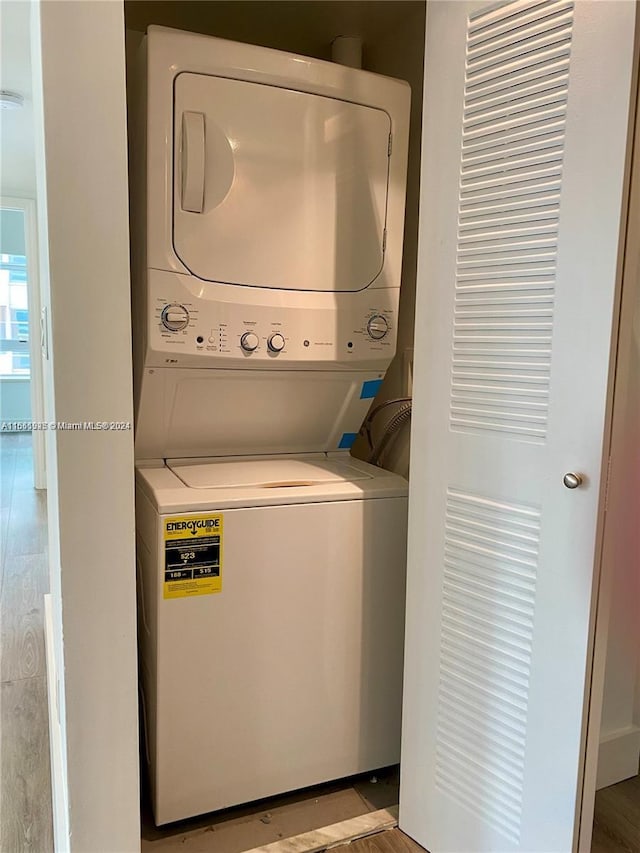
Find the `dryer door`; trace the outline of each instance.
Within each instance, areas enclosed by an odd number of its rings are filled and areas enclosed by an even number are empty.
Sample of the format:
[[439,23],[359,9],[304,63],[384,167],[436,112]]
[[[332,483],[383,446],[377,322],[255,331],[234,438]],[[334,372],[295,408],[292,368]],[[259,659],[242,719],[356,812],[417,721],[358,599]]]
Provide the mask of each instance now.
[[366,288],[382,271],[391,121],[386,111],[326,97],[271,86],[199,74],[181,73],[174,82],[174,163],[173,238],[176,255],[195,276],[209,281],[291,290],[328,291],[354,291]]

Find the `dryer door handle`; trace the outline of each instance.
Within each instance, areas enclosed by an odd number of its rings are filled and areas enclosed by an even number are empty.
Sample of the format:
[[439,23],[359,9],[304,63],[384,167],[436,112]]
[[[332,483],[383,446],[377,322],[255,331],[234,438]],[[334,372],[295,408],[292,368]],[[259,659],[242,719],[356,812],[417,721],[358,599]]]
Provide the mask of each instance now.
[[202,213],[204,209],[205,163],[205,117],[203,113],[184,111],[182,118],[182,143],[181,147],[182,163],[182,209],[189,212]]

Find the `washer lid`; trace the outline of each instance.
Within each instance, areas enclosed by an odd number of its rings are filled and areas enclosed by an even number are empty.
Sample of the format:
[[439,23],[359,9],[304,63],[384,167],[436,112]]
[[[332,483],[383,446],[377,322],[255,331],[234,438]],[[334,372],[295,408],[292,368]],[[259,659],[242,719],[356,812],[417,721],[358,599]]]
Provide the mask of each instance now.
[[359,469],[342,462],[331,460],[317,460],[311,461],[289,458],[243,461],[215,462],[200,464],[178,464],[168,461],[167,466],[187,487],[198,489],[224,489],[253,487],[267,489],[322,485],[330,483],[347,483],[371,479],[370,475]]

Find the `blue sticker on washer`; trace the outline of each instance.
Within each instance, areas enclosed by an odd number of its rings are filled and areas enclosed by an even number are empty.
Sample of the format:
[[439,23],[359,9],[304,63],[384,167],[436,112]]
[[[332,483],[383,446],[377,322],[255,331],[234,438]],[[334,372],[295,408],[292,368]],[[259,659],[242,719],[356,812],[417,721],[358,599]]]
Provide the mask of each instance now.
[[344,433],[341,438],[338,447],[340,449],[348,449],[352,447],[357,437],[357,433]]
[[360,399],[367,399],[374,398],[378,392],[382,384],[383,380],[381,379],[376,379],[363,382]]

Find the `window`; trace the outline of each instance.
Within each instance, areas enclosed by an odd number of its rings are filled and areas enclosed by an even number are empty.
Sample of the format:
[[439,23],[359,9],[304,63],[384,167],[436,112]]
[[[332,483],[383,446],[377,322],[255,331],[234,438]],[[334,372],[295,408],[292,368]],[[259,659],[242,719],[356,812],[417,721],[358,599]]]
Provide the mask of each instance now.
[[17,331],[17,339],[21,342],[28,342],[29,338],[28,317],[28,310],[14,309],[14,320]]
[[30,376],[29,344],[29,324],[26,257],[24,255],[0,254],[0,376]]

